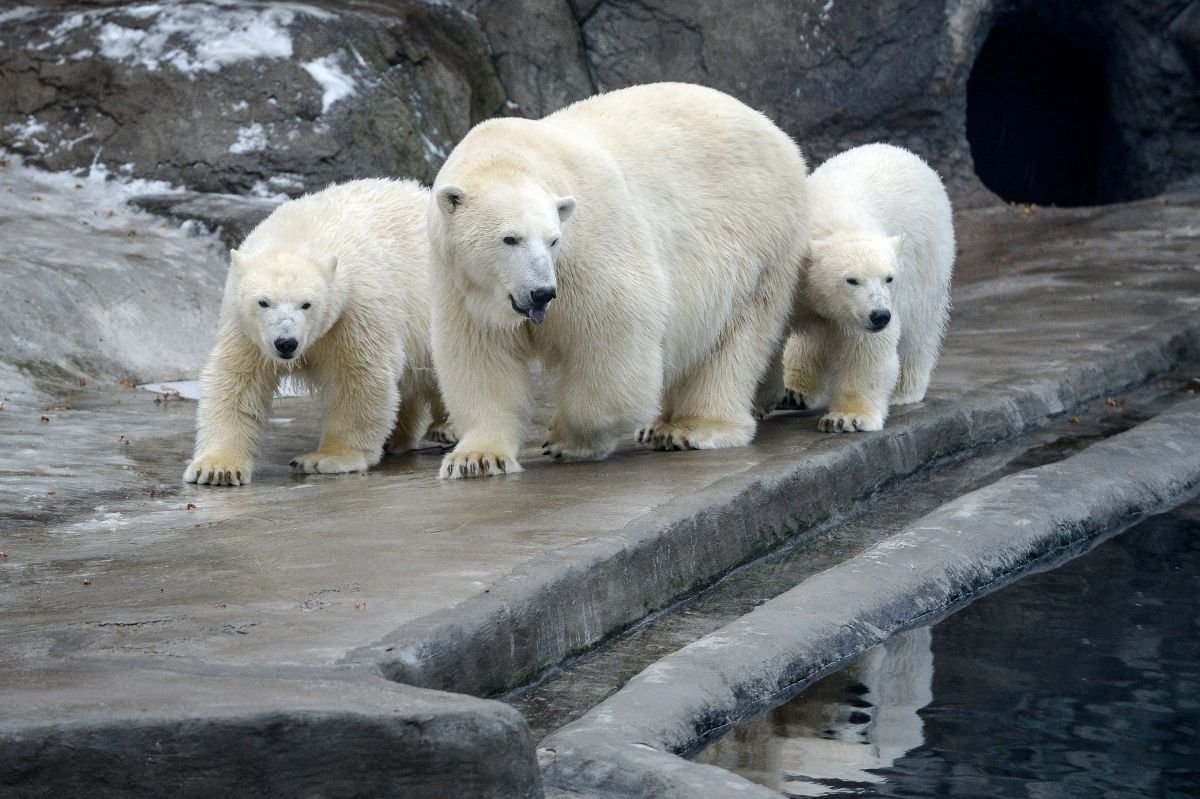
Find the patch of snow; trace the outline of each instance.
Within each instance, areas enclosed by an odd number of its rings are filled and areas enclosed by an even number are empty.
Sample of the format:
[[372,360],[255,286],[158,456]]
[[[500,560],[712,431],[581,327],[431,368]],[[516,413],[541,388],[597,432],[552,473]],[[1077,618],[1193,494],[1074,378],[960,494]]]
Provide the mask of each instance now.
[[248,193],[251,196],[267,199],[274,200],[281,202],[286,201],[291,198],[286,193],[280,192],[272,188],[267,181],[259,180],[253,184]]
[[[105,58],[138,65],[150,71],[156,71],[166,66],[193,77],[200,73],[214,73],[231,64],[250,60],[290,58],[293,53],[293,42],[288,29],[298,14],[328,19],[328,12],[300,4],[278,3],[247,6],[229,2],[200,2],[184,4],[145,4],[71,14],[49,31],[50,41],[39,46],[62,43],[65,36],[85,27],[95,28],[98,52]],[[133,26],[121,24],[128,19],[150,22]]]
[[249,104],[246,100],[242,100],[231,106],[231,110],[238,112],[248,110]]
[[357,87],[355,79],[342,70],[338,63],[340,59],[338,52],[303,64],[303,68],[323,89],[322,103],[322,113],[327,113],[332,106],[338,101],[354,95]]
[[432,165],[437,165],[444,161],[447,157],[445,150],[437,145],[427,136],[422,132],[418,132],[425,149],[425,160]]
[[6,11],[0,12],[0,24],[26,18],[35,14],[37,9],[25,6],[20,6]]
[[49,145],[38,136],[47,132],[48,126],[29,115],[24,123],[11,123],[4,128],[12,137],[14,143],[33,147],[40,153],[44,153]]
[[268,178],[267,182],[269,187],[281,191],[296,191],[305,189],[305,184],[301,176],[294,173],[283,173]]
[[227,149],[231,153],[237,155],[263,151],[268,147],[267,133],[261,123],[253,123],[239,129],[237,133],[237,140]]

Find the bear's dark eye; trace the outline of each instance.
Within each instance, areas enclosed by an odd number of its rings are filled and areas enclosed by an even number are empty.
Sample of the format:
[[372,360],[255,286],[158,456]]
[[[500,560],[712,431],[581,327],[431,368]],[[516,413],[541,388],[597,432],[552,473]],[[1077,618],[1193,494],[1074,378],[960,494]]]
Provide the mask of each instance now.
[[886,278],[886,282],[888,283],[892,283],[894,279],[893,276],[889,276]]
[[557,245],[559,240],[558,238],[555,238],[550,244],[551,248]]
[[267,308],[271,306],[268,301],[264,299],[260,299],[258,302],[258,305],[263,308]]
[[857,279],[853,278],[848,278],[846,281],[848,284],[856,286],[859,285],[859,281]]
[[505,244],[510,246],[514,246],[518,243],[518,239],[513,236],[507,236],[502,240]]
[[[311,302],[306,302],[302,304],[301,309],[303,310],[307,310],[311,308]],[[890,277],[889,280],[890,282]]]

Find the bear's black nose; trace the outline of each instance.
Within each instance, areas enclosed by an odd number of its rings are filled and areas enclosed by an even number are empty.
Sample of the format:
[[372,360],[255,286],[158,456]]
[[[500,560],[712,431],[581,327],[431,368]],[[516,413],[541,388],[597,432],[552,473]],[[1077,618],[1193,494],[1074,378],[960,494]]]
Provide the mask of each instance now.
[[278,353],[285,358],[291,358],[298,347],[298,339],[289,337],[281,337],[275,339],[273,343]]
[[868,319],[876,332],[883,329],[890,323],[891,316],[890,310],[882,309],[878,309],[870,312]]
[[547,287],[542,287],[532,290],[530,295],[532,304],[536,306],[540,305],[544,306],[552,300],[556,298],[556,291],[554,287],[551,286]]

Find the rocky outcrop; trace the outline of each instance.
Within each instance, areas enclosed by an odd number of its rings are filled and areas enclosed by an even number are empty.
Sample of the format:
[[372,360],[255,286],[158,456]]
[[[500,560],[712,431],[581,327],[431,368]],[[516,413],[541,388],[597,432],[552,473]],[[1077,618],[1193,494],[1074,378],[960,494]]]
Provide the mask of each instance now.
[[80,169],[98,161],[136,176],[168,180],[197,190],[294,194],[346,177],[408,174],[430,181],[451,147],[474,123],[500,112],[506,100],[481,31],[472,15],[443,4],[417,1],[397,4],[355,4],[356,8],[291,4],[225,4],[190,2],[161,5],[115,4],[70,9],[25,7],[0,14],[0,142],[52,170]]
[[[885,139],[922,153],[944,176],[957,200],[994,200],[977,178],[978,145],[969,134],[970,103],[970,84],[988,37],[997,29],[1018,30],[999,63],[1047,56],[1021,44],[1028,32],[1089,51],[1095,58],[1097,136],[1084,194],[1096,203],[1147,196],[1200,170],[1200,0],[1103,0],[1083,5],[1065,0],[888,0],[870,4],[831,0],[771,0],[739,5],[717,0],[318,0],[314,5],[188,2],[152,7],[116,1],[78,4],[70,11],[46,0],[0,14],[0,143],[54,169],[86,167],[95,159],[142,177],[160,177],[203,191],[296,193],[332,180],[393,173],[430,179],[454,143],[477,121],[498,113],[538,117],[597,91],[660,80],[696,81],[728,91],[771,116],[801,144],[813,164],[854,145]],[[1074,111],[1050,98],[1045,117],[1024,122],[1050,131]],[[996,166],[997,170],[1036,171],[1035,158]],[[1056,141],[1043,143],[1052,157],[1080,155]],[[1003,127],[988,116],[981,129]]]

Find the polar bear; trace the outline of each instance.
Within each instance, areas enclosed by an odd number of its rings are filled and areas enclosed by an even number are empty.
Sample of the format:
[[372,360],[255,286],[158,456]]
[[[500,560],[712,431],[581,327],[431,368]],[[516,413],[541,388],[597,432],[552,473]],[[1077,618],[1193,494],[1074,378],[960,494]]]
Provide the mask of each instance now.
[[209,485],[244,485],[252,481],[252,451],[281,378],[292,375],[317,389],[323,404],[322,434],[317,451],[294,458],[291,466],[308,474],[363,471],[380,460],[383,448],[404,449],[417,445],[431,417],[430,439],[453,441],[432,369],[429,342],[428,241],[424,231],[429,191],[412,181],[375,179],[349,182],[283,204],[252,231],[240,248],[232,251],[215,347],[202,374],[195,454],[184,475],[184,481]]
[[882,430],[890,405],[917,403],[924,398],[946,331],[950,304],[949,288],[955,259],[955,242],[951,206],[939,176],[918,156],[894,145],[872,144],[845,151],[815,169],[809,179],[813,237],[810,256],[802,276],[793,323],[795,333],[786,347],[784,377],[788,394],[783,407],[816,407],[828,402],[828,412],[819,420],[819,430],[831,432]]
[[517,456],[530,399],[528,364],[538,358],[555,380],[555,409],[542,451],[557,459],[602,459],[641,424],[638,439],[658,449],[703,449],[746,445],[755,433],[756,387],[767,368],[780,361],[783,334],[808,240],[807,168],[798,146],[766,117],[721,92],[693,85],[664,83],[633,87],[586,99],[541,120],[497,119],[480,124],[456,147],[436,178],[429,218],[433,268],[433,353],[447,406],[462,438],[442,464],[441,477],[474,477],[521,471]]

